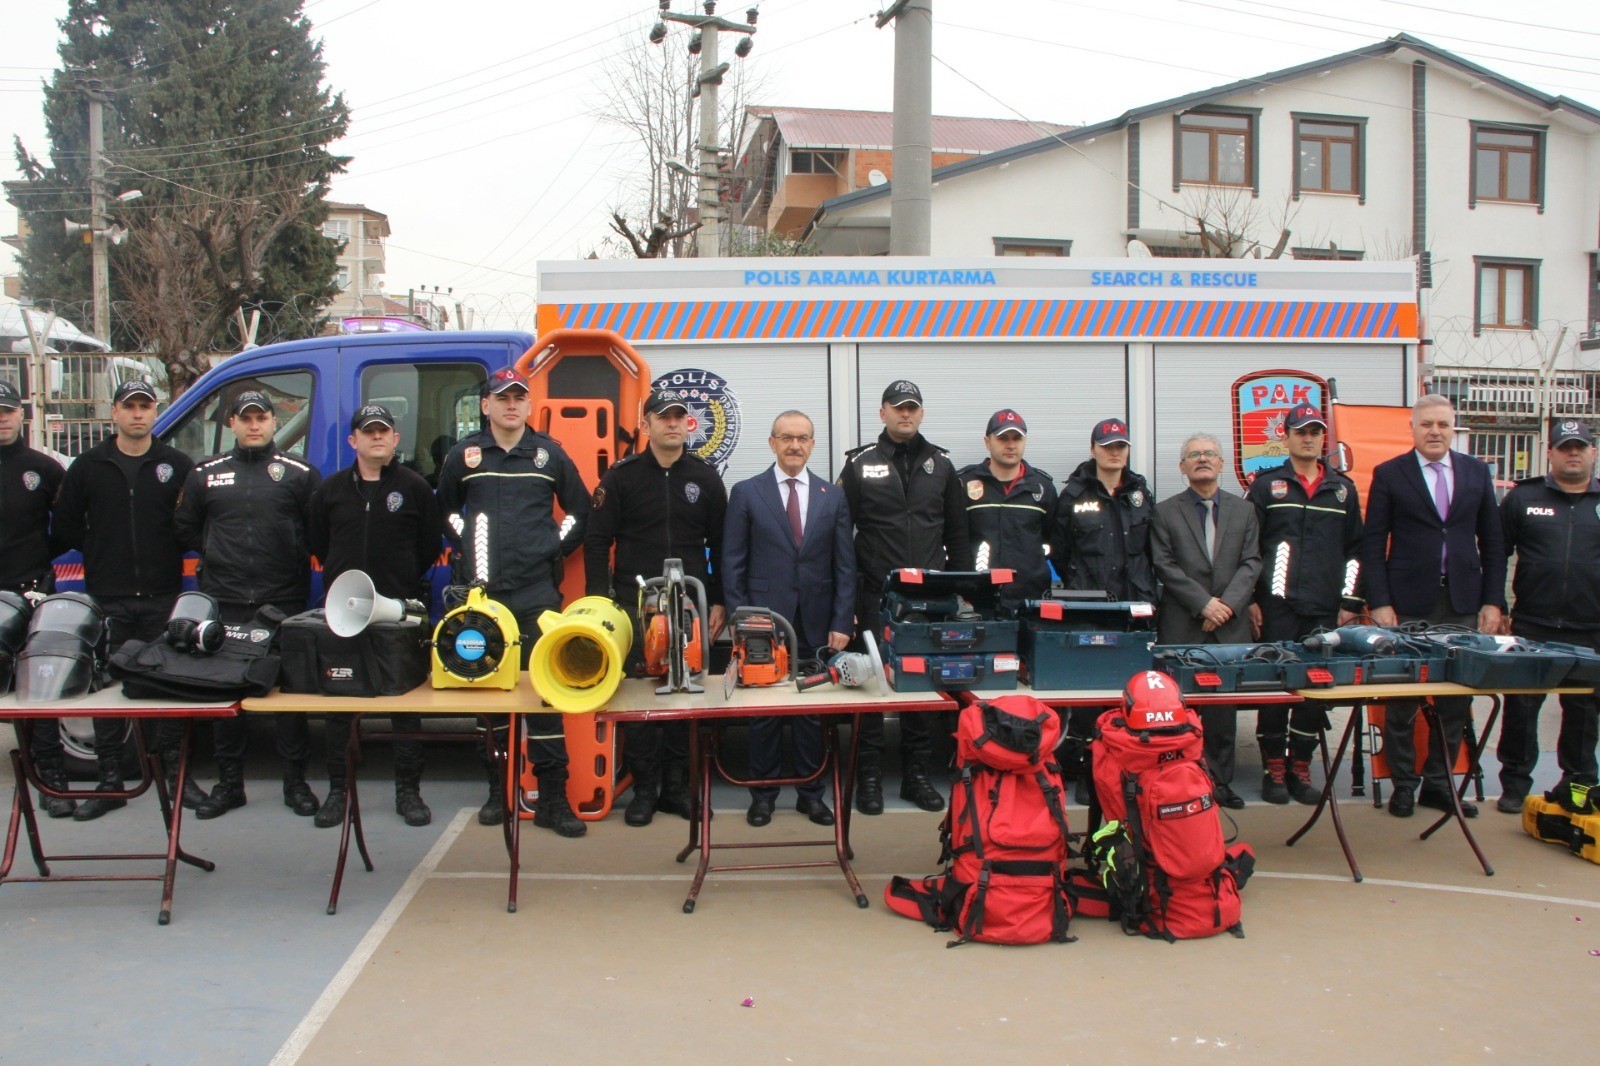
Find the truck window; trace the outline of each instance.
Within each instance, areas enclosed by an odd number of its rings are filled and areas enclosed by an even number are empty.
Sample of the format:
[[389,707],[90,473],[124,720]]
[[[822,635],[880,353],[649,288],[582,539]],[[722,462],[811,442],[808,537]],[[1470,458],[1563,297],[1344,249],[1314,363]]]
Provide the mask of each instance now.
[[361,379],[361,403],[380,403],[396,414],[401,442],[396,456],[435,486],[444,457],[460,438],[479,429],[479,393],[487,371],[475,361],[431,364],[383,364],[364,367]]
[[166,436],[166,441],[197,461],[233,448],[236,439],[227,424],[229,407],[236,395],[249,389],[262,390],[273,401],[279,422],[274,440],[281,450],[304,457],[309,430],[315,381],[311,371],[298,370],[232,380],[222,384],[193,408]]

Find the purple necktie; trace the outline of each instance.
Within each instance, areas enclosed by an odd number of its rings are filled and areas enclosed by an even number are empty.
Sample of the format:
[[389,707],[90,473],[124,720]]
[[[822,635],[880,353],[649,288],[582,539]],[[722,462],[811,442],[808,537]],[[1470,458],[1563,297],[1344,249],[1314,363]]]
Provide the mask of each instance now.
[[[1432,462],[1427,465],[1434,473],[1433,496],[1437,512],[1442,521],[1447,519],[1450,505],[1449,487],[1446,478],[1446,467],[1440,462]],[[1443,573],[1447,568],[1448,549],[1446,544],[1441,557],[1441,569]]]
[[797,478],[789,478],[786,482],[789,489],[786,510],[792,536],[797,547],[803,542],[803,532],[798,498],[799,484]]

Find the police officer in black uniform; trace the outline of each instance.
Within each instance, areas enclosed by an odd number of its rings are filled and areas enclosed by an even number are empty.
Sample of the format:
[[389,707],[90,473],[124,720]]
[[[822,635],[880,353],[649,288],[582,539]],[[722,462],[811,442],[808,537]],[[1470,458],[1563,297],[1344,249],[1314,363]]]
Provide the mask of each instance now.
[[[850,450],[837,483],[844,489],[856,527],[858,582],[856,605],[858,630],[875,626],[887,575],[899,568],[962,570],[972,567],[965,492],[948,455],[919,432],[925,414],[919,386],[904,379],[891,382],[882,395],[879,413],[885,427],[875,442]],[[944,799],[930,781],[931,729],[923,714],[907,714],[900,718],[902,767],[901,797],[930,812],[944,809]],[[867,815],[883,813],[881,760],[884,746],[883,715],[862,715],[856,799],[857,809]]]
[[[1130,433],[1126,420],[1114,416],[1097,422],[1090,434],[1090,457],[1075,469],[1059,494],[1051,540],[1051,558],[1066,590],[1105,592],[1113,601],[1157,603],[1158,593],[1150,549],[1150,526],[1155,512],[1153,495],[1144,477],[1130,469]],[[1099,711],[1090,707],[1071,710],[1067,717],[1068,744],[1063,744],[1062,755],[1071,774],[1077,777],[1075,800],[1085,804],[1090,801],[1086,749]]]
[[976,570],[1011,569],[1014,573],[1013,581],[1001,587],[1001,600],[1009,607],[1019,607],[1023,600],[1042,598],[1050,588],[1050,575],[1046,552],[1058,497],[1051,475],[1025,462],[1027,424],[1015,410],[1001,409],[988,420],[984,440],[990,459],[962,469],[958,474],[966,500],[969,534]]
[[[233,448],[196,466],[185,482],[177,510],[175,528],[181,545],[200,553],[199,590],[216,598],[224,625],[247,626],[262,607],[271,606],[287,617],[304,611],[309,597],[310,553],[307,532],[311,497],[322,480],[314,466],[276,447],[277,416],[270,399],[262,391],[247,389],[235,396],[229,408],[229,427],[237,441]],[[244,762],[248,740],[248,723],[242,717],[218,720],[213,724],[219,780],[195,814],[200,819],[214,818],[245,805]],[[297,816],[312,817],[320,804],[304,778],[309,751],[309,727],[304,714],[275,714],[276,749],[282,761],[284,802]]]
[[[512,367],[492,373],[483,386],[480,407],[487,426],[457,443],[446,457],[439,474],[438,493],[445,534],[455,552],[462,577],[479,572],[479,540],[474,534],[481,516],[488,520],[487,594],[514,614],[522,639],[519,656],[524,670],[540,632],[539,615],[561,607],[560,582],[564,558],[583,543],[590,516],[589,493],[574,463],[556,440],[527,424],[532,405],[527,379]],[[584,835],[587,827],[572,810],[567,796],[568,762],[562,716],[553,712],[527,716],[531,759],[540,785],[534,824],[570,838]],[[477,815],[481,825],[498,824],[505,817],[504,784],[488,756],[486,737],[483,754],[490,794]],[[568,518],[564,527],[557,524],[553,509],[558,502]]]
[[[1596,447],[1592,429],[1580,421],[1565,419],[1552,423],[1547,476],[1520,480],[1501,503],[1501,514],[1508,554],[1517,554],[1511,632],[1536,641],[1556,641],[1600,650],[1600,480],[1595,479]],[[1519,813],[1533,782],[1532,773],[1538,758],[1538,716],[1545,697],[1534,695],[1507,695],[1498,748],[1502,793],[1495,806],[1504,813]],[[1600,703],[1593,693],[1560,696],[1562,715],[1556,750],[1561,776],[1557,791],[1573,784],[1597,784],[1597,738],[1600,734]]]
[[[1245,496],[1258,510],[1262,567],[1254,603],[1248,608],[1252,629],[1259,640],[1273,642],[1302,640],[1315,632],[1347,623],[1364,611],[1359,589],[1362,518],[1357,489],[1351,480],[1323,462],[1327,425],[1318,406],[1300,403],[1287,413],[1285,425],[1289,462],[1258,473]],[[1322,791],[1310,782],[1310,763],[1326,720],[1320,706],[1305,701],[1292,707],[1274,706],[1258,710],[1257,730],[1264,770],[1262,793],[1264,802],[1316,804]]]
[[[28,446],[24,438],[21,393],[8,381],[0,380],[0,591],[48,594],[54,591],[53,549],[51,539],[51,506],[64,477],[62,466],[50,456]],[[30,753],[42,781],[51,789],[66,790],[67,784],[59,720],[51,718],[34,721]],[[72,799],[40,795],[40,804],[53,819],[72,816],[77,806]]]
[[[77,458],[66,473],[53,509],[52,532],[58,548],[82,550],[85,588],[107,615],[112,649],[129,640],[160,640],[182,585],[183,555],[174,527],[177,498],[194,464],[186,454],[151,437],[159,397],[148,382],[137,379],[123,382],[114,393],[111,417],[116,433]],[[125,719],[97,718],[92,721],[100,791],[123,791],[122,762]],[[164,760],[169,788],[176,788],[181,730],[179,722],[163,719],[156,730],[156,746]],[[74,819],[86,822],[127,804],[125,800],[93,797],[79,804]],[[194,810],[205,796],[193,779],[186,779],[183,806]]]
[[[367,404],[352,415],[348,441],[356,456],[355,463],[324,480],[312,497],[308,533],[311,551],[322,561],[325,590],[347,571],[360,570],[369,576],[378,595],[395,599],[429,599],[427,576],[438,557],[440,545],[439,502],[424,477],[393,459],[401,439],[393,413],[383,405]],[[432,814],[419,793],[425,758],[420,739],[399,737],[394,740],[395,810],[410,826],[427,826]],[[326,727],[329,791],[313,822],[319,829],[341,824],[346,800],[346,752],[355,723],[354,716],[330,716]],[[421,729],[420,715],[397,713],[390,716],[395,733],[418,733]]]
[[[727,493],[717,469],[686,447],[692,394],[659,387],[650,393],[643,406],[643,429],[648,438],[647,448],[616,463],[606,472],[594,494],[594,509],[585,545],[586,588],[589,595],[610,596],[631,613],[638,601],[638,580],[661,577],[666,559],[682,559],[684,575],[698,578],[705,586],[709,616],[703,640],[706,655],[725,620],[721,556]],[[686,724],[635,723],[625,726],[624,758],[635,783],[624,821],[631,826],[648,826],[657,810],[691,818],[693,811],[688,780],[688,733]],[[630,673],[640,670],[643,634],[636,620],[633,648],[629,657]]]

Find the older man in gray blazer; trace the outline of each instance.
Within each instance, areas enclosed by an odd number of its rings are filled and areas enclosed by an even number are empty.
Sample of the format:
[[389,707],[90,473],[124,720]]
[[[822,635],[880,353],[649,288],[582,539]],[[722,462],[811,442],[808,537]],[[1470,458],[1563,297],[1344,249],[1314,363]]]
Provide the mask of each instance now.
[[[1161,644],[1246,643],[1252,639],[1247,611],[1260,570],[1259,526],[1255,508],[1248,502],[1219,488],[1224,459],[1219,443],[1208,434],[1195,433],[1181,447],[1179,466],[1189,487],[1158,504],[1151,529],[1152,559],[1161,587],[1157,634]],[[1217,782],[1218,801],[1228,808],[1242,808],[1245,802],[1231,790],[1235,759],[1236,709],[1230,706],[1201,709],[1206,756]]]

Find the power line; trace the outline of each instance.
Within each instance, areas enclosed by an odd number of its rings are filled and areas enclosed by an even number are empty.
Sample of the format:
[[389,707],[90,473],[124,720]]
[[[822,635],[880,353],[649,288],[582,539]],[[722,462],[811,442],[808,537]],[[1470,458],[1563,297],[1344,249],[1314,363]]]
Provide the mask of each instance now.
[[1492,22],[1501,24],[1552,31],[1567,34],[1576,34],[1600,38],[1600,32],[1569,27],[1515,20],[1495,16],[1479,14],[1463,10],[1442,8],[1403,0],[1382,0],[1386,2],[1399,6]]

